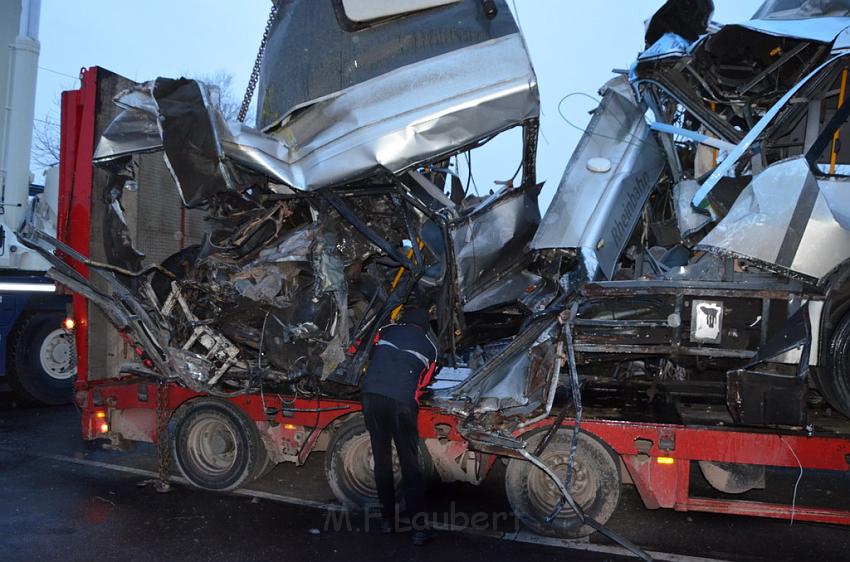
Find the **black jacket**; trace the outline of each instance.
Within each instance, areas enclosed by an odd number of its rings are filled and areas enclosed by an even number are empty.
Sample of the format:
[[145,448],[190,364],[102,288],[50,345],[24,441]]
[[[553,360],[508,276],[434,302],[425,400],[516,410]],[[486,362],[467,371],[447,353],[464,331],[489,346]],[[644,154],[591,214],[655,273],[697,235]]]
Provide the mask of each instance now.
[[422,328],[413,324],[392,324],[381,328],[371,354],[361,392],[382,395],[406,403],[417,399],[420,385],[425,386],[437,357],[437,350]]

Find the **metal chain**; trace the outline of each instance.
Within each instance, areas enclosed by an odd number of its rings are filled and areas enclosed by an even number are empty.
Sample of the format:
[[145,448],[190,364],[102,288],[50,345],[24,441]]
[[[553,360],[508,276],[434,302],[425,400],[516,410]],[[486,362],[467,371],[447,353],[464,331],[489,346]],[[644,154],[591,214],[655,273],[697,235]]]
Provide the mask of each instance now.
[[170,459],[168,425],[168,383],[162,380],[158,385],[157,389],[156,406],[157,430],[157,442],[156,446],[158,470],[158,479],[155,484],[156,490],[160,492],[167,492],[171,490],[171,485],[169,480],[170,474]]
[[276,2],[273,0],[271,9],[255,61],[252,72],[237,118],[240,123],[245,121],[249,108],[258,80],[265,51],[268,38],[273,24],[277,17],[278,9]]

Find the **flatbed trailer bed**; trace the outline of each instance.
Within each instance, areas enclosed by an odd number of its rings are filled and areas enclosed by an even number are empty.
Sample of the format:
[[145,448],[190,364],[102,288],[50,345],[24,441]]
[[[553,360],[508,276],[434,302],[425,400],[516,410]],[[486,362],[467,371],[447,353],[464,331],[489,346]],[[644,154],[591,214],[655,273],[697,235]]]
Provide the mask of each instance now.
[[[581,421],[580,430],[597,438],[617,454],[647,509],[672,508],[678,511],[696,511],[850,525],[850,510],[818,508],[741,500],[691,496],[691,464],[698,461],[847,472],[850,468],[850,435],[831,432],[798,430],[760,430],[591,418]],[[165,416],[169,419],[203,395],[173,384],[163,386],[131,378],[93,383],[76,395],[82,409],[82,426],[84,439],[97,439],[120,435],[155,443],[157,439],[156,395],[161,386],[167,395]],[[316,448],[325,450],[332,439],[331,433],[361,411],[357,401],[248,394],[226,399],[257,424],[271,423],[278,428],[279,442],[298,452],[286,460],[301,465]],[[457,430],[457,418],[423,406],[418,417],[421,439],[453,442],[458,450],[466,450],[467,444]],[[557,419],[552,416],[524,429],[526,435],[549,428]],[[568,430],[574,428],[574,419],[566,418],[561,425]]]

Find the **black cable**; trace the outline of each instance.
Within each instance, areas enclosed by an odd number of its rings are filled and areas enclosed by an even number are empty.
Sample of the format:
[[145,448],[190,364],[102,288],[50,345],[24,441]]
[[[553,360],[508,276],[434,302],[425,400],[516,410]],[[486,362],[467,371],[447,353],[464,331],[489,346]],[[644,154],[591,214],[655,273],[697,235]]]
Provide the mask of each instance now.
[[477,196],[480,196],[472,171],[471,156],[471,151],[466,151],[465,156],[467,161],[468,173],[467,182],[465,190],[465,195],[469,193],[470,181],[474,188]]
[[512,185],[521,170],[523,165],[523,161],[521,160],[515,172],[509,181]]
[[[565,490],[569,490],[571,485],[579,437],[581,430],[582,408],[580,389],[575,359],[575,352],[571,326],[577,312],[578,302],[571,305],[569,318],[564,327],[564,334],[567,347],[567,355],[569,367],[570,383],[573,404],[575,405],[575,412],[574,425],[567,464],[567,472],[564,483]],[[568,498],[563,498],[556,506],[552,513],[546,518],[547,522],[554,520],[561,512]]]
[[[562,111],[562,103],[571,97],[578,96],[583,96],[596,102],[601,105],[601,100],[583,92],[572,92],[562,97],[558,104],[557,109],[559,114],[563,121],[573,128],[585,134],[590,134],[596,137],[622,142],[626,140],[599,133],[595,131],[591,133],[585,128],[577,125],[568,119]],[[645,144],[649,144],[651,149],[655,150],[666,157],[664,150],[658,146],[657,142],[651,142],[648,140],[643,140],[637,139],[636,143],[628,140],[627,145],[641,147]],[[617,119],[618,124],[625,128],[626,124]],[[630,137],[637,138],[633,133]]]
[[[570,309],[570,316],[564,327],[564,332],[569,368],[572,397],[576,410],[576,415],[567,467],[567,474],[563,486],[559,486],[564,497],[545,521],[550,522],[556,518],[565,504],[569,506],[581,523],[589,526],[621,546],[639,558],[648,562],[652,562],[652,557],[639,547],[611,530],[604,525],[587,516],[569,492],[580,430],[582,411],[579,382],[575,358],[575,351],[571,328],[577,312],[578,303],[573,303]],[[539,458],[535,454],[535,459],[541,466],[545,466]],[[546,447],[538,447],[537,453],[541,454]],[[554,474],[549,470],[548,475],[553,478]],[[559,414],[559,418],[563,417]]]

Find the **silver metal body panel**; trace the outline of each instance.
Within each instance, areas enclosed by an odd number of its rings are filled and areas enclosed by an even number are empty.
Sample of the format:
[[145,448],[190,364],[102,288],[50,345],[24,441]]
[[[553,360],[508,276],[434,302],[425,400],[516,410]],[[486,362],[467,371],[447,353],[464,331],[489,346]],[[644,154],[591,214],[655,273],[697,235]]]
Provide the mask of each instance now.
[[712,220],[710,216],[696,211],[690,203],[694,195],[699,188],[699,184],[696,180],[688,179],[680,182],[673,187],[673,196],[675,204],[677,223],[682,238],[685,239],[707,226]]
[[[580,249],[589,275],[593,276],[597,269],[609,279],[639,217],[646,199],[658,180],[665,164],[663,151],[656,141],[645,121],[643,108],[613,88],[608,87],[567,167],[554,198],[531,245],[534,250],[553,248]],[[611,162],[610,170],[606,172],[594,172],[589,169],[588,160],[601,156]],[[625,78],[617,78],[614,83],[625,82]]]
[[769,166],[746,187],[727,214],[696,248],[728,254],[758,261],[783,270],[789,270],[821,281],[839,265],[850,257],[850,233],[847,217],[850,206],[841,192],[846,194],[847,182],[829,181],[818,181],[811,172],[805,158],[799,157]]
[[827,43],[832,42],[845,28],[850,27],[850,17],[831,17],[814,17],[806,19],[755,19],[736,24],[756,31],[784,37],[791,37]]
[[415,63],[349,88],[294,113],[273,134],[287,149],[285,161],[290,169],[288,183],[300,189],[318,189],[383,167],[396,174],[413,165],[447,153],[538,116],[539,102],[536,78],[521,36],[513,34]]
[[[382,168],[397,173],[422,162],[454,151],[539,116],[539,99],[535,75],[520,34],[513,34],[419,62],[356,85],[298,110],[270,135],[236,122],[225,123],[217,111],[210,107],[210,121],[225,156],[253,170],[300,190],[313,190],[365,176]],[[129,108],[112,123],[98,144],[93,160],[100,162],[130,153],[157,149],[156,104],[152,103],[150,83],[120,95],[115,102]]]

